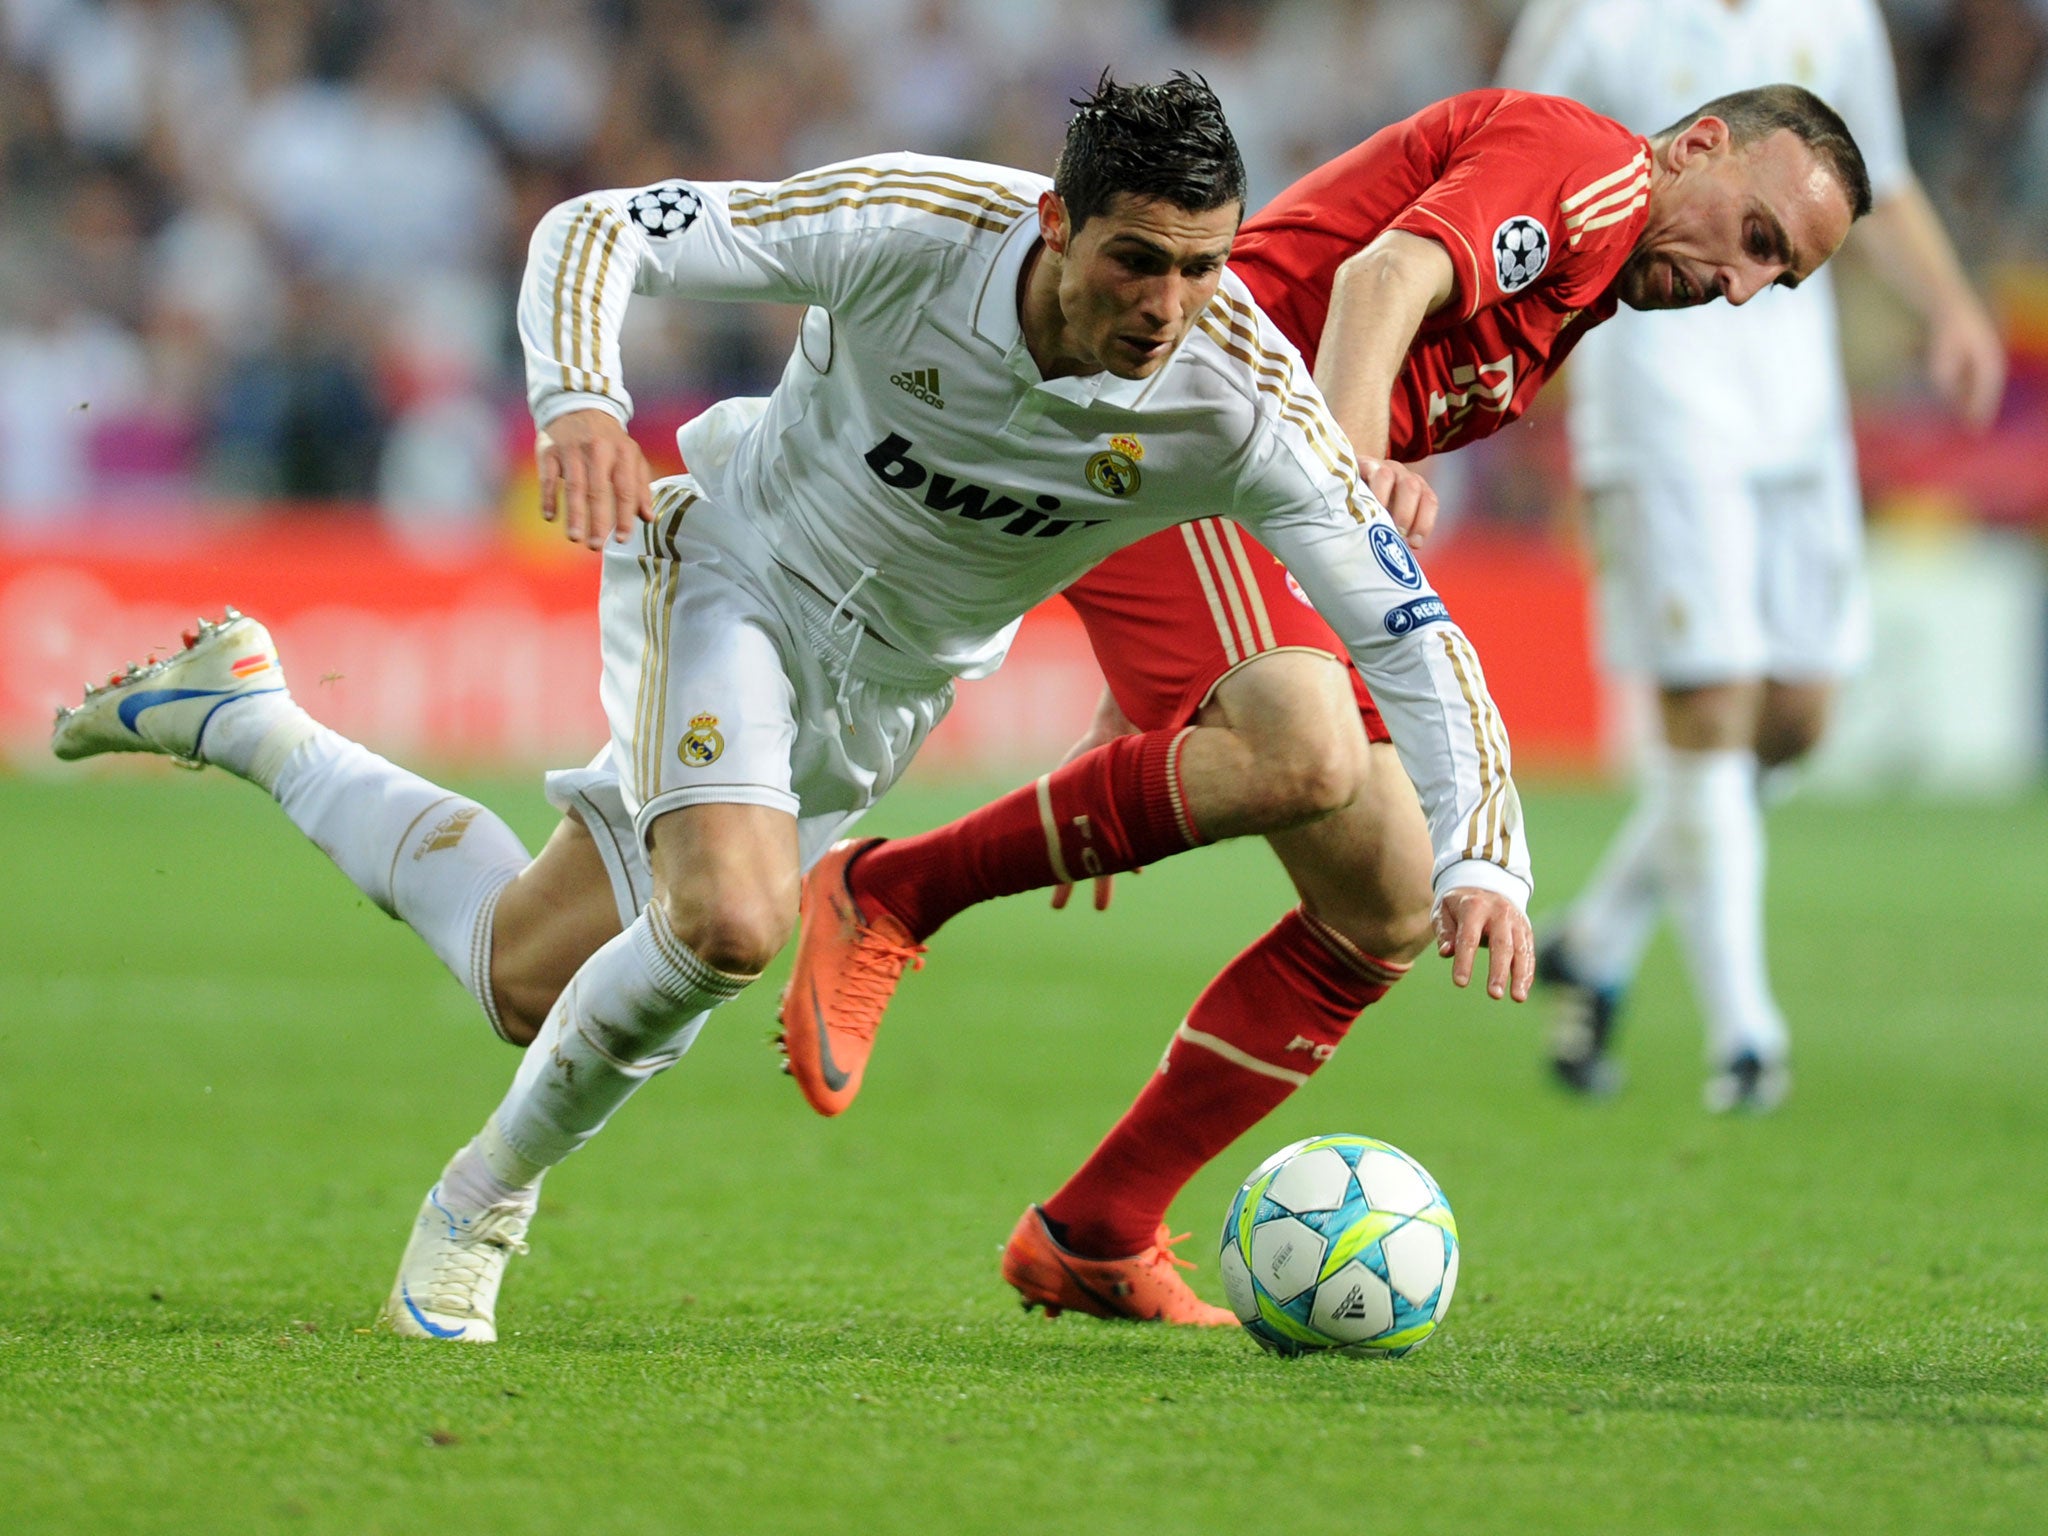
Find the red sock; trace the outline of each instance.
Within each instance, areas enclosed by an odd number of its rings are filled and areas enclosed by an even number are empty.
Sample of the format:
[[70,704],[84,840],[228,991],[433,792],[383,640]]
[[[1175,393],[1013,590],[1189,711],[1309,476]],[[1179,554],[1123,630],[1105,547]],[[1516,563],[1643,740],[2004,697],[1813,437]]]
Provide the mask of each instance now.
[[1096,749],[948,826],[918,836],[884,842],[863,853],[848,870],[849,885],[858,902],[877,905],[901,920],[914,938],[923,941],[960,910],[995,897],[1128,870],[1198,845],[1203,841],[1186,808],[1178,767],[1185,730],[1127,735]]
[[1369,957],[1321,921],[1297,909],[1236,958],[1205,990],[1175,1035],[1156,1075],[1079,1171],[1043,1207],[1049,1219],[1064,1226],[1066,1247],[1085,1256],[1113,1259],[1149,1248],[1171,1202],[1193,1174],[1292,1094],[1331,1055],[1360,1011],[1380,998],[1410,967]]

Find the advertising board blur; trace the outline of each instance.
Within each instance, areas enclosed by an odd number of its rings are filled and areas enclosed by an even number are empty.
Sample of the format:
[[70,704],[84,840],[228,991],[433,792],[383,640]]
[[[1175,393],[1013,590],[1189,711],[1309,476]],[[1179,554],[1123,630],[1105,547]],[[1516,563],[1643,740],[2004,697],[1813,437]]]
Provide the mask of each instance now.
[[[85,522],[58,536],[18,533],[0,538],[0,754],[19,768],[44,765],[51,711],[126,662],[171,649],[194,618],[233,605],[262,619],[276,634],[294,690],[322,721],[396,759],[486,771],[566,765],[589,758],[606,737],[598,696],[597,559],[583,552],[488,536],[436,552],[395,538],[370,519],[282,514],[230,522]],[[1429,572],[1477,643],[1525,766],[1588,769],[1599,762],[1603,729],[1599,690],[1588,666],[1585,584],[1574,559],[1540,542],[1471,537],[1430,555]],[[985,776],[1026,772],[1054,761],[1087,723],[1102,686],[1083,631],[1067,605],[1054,599],[1029,616],[1009,662],[991,679],[961,686],[959,703],[927,750],[920,771]]]

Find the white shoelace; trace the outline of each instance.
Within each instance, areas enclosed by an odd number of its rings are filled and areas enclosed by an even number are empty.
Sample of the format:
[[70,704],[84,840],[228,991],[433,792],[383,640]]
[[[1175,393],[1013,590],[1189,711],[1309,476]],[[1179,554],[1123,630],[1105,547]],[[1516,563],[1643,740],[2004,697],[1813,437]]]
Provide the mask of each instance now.
[[428,1305],[436,1312],[457,1316],[475,1314],[478,1291],[498,1276],[509,1258],[530,1251],[524,1237],[525,1211],[501,1206],[486,1211],[475,1227],[441,1251],[428,1286]]

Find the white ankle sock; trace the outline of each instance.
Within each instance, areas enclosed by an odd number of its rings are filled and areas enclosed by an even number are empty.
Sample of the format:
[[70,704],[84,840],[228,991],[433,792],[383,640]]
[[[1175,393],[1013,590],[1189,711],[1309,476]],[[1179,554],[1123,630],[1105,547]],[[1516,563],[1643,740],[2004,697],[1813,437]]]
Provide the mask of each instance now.
[[441,1180],[443,1203],[455,1211],[476,1212],[500,1203],[532,1199],[546,1170],[517,1155],[503,1140],[493,1116],[471,1142],[457,1152],[445,1168]]
[[477,802],[443,789],[315,723],[293,707],[311,727],[273,774],[273,794],[292,821],[381,909],[411,926],[479,1003],[495,1028],[499,1023],[490,986],[491,925],[499,894],[532,859],[507,824]]
[[278,771],[299,745],[322,729],[282,688],[234,699],[219,707],[207,720],[197,745],[203,760],[261,785],[272,790]]
[[1748,1050],[1770,1063],[1786,1053],[1786,1029],[1770,989],[1765,962],[1763,919],[1764,848],[1755,756],[1750,751],[1670,752],[1669,757],[1669,813],[1665,822],[1662,868],[1668,901],[1706,1023],[1708,1061],[1717,1066]]
[[715,971],[675,938],[657,905],[648,907],[631,926],[603,946],[577,970],[526,1053],[510,1090],[494,1114],[495,1136],[479,1137],[479,1153],[491,1157],[497,1177],[509,1185],[525,1170],[554,1166],[594,1135],[634,1090],[686,1054],[713,1008],[729,1000],[755,978]]

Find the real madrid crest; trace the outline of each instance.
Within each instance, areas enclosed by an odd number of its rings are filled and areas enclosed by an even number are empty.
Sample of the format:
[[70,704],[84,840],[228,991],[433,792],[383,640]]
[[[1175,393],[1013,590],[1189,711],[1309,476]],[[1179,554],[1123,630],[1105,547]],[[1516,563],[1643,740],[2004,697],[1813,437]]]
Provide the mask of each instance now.
[[716,715],[706,713],[694,716],[690,722],[690,728],[682,737],[679,746],[679,758],[686,766],[697,767],[708,766],[719,758],[725,745],[724,738],[717,728],[719,721]]
[[1110,438],[1108,449],[1092,456],[1085,465],[1084,475],[1090,485],[1103,494],[1119,498],[1136,494],[1142,479],[1138,465],[1145,452],[1141,441],[1133,435],[1121,434]]

